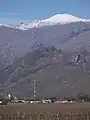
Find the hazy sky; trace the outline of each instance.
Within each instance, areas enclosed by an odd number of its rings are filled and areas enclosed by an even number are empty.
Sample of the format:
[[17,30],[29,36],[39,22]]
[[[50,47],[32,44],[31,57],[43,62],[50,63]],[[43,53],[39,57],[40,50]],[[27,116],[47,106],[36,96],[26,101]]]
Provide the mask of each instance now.
[[0,0],[0,22],[16,23],[20,23],[18,22],[24,20],[28,20],[43,19],[59,13],[67,13],[84,18],[90,18],[90,0]]

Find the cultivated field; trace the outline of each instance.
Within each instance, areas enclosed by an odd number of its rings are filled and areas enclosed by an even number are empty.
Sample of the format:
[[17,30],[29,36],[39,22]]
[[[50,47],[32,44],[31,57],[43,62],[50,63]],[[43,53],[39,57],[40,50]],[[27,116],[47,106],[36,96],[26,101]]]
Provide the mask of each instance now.
[[90,103],[77,103],[75,104],[10,104],[6,106],[0,106],[0,120],[90,120]]

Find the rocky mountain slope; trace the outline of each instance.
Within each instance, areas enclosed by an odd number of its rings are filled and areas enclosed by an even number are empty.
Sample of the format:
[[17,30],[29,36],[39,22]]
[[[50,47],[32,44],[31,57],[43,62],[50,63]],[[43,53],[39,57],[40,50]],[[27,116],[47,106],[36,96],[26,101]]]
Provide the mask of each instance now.
[[[83,19],[66,14],[62,14],[62,15],[59,14],[44,20],[29,22],[27,24],[23,23],[18,25],[12,26],[14,25],[0,25],[0,79],[1,89],[4,89],[4,92],[11,91],[19,96],[21,95],[24,96],[32,96],[33,94],[33,80],[37,80],[37,96],[62,96],[76,94],[79,92],[89,92],[90,91],[89,86],[90,64],[90,20]],[[76,61],[78,55],[80,56],[77,64],[77,59]]]
[[[64,96],[76,94],[79,92],[88,92],[89,94],[89,87],[90,69],[90,62],[89,64],[90,57],[90,53],[88,53],[85,51],[81,53],[81,57],[79,61],[79,63],[81,64],[77,65],[75,59],[74,61],[73,55],[75,55],[75,53],[64,53],[59,49],[54,48],[56,47],[52,47],[48,46],[50,47],[45,47],[39,48],[36,50],[18,59],[10,66],[8,66],[7,71],[7,73],[9,73],[8,79],[6,80],[4,84],[5,86],[5,91],[11,91],[17,95],[28,96],[32,97],[33,95],[34,80],[36,80],[36,85],[37,97],[52,96]],[[88,58],[84,53],[86,52],[88,54]],[[86,62],[84,62],[84,58],[85,58]]]

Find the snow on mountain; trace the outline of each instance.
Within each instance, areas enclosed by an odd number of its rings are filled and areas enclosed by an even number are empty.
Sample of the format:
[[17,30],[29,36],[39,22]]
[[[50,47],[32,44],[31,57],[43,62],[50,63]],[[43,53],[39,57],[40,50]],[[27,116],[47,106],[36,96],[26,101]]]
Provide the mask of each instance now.
[[7,24],[3,24],[5,23],[1,24],[0,25],[0,26],[11,27],[13,28],[13,25]]
[[58,14],[56,15],[55,15],[47,19],[43,20],[37,20],[39,21],[36,20],[31,22],[25,23],[27,24],[24,23],[20,25],[19,26],[20,29],[27,30],[27,29],[37,27],[35,28],[46,26],[51,26],[59,24],[68,24],[74,22],[90,22],[90,19],[83,19],[67,14]]
[[41,21],[39,20],[33,20],[35,21],[30,21],[26,23],[20,24],[18,26],[19,29],[25,30],[36,27],[39,27],[39,24],[41,24],[42,20]]
[[30,21],[23,23],[25,22],[21,22],[21,23],[17,25],[15,25],[7,24],[9,25],[5,24],[0,24],[0,26],[4,26],[14,28],[23,30],[27,30],[31,28],[37,28],[47,26],[51,26],[61,24],[67,24],[75,22],[90,22],[90,19],[84,19],[70,15],[71,14],[65,14],[67,13],[63,14],[57,14],[53,16],[43,20],[38,20]]
[[79,21],[80,22],[81,21],[85,22],[90,21],[90,20],[84,19],[79,18],[68,14],[58,14],[56,15],[51,17],[43,21],[47,22],[58,23],[65,24],[74,22],[78,22]]

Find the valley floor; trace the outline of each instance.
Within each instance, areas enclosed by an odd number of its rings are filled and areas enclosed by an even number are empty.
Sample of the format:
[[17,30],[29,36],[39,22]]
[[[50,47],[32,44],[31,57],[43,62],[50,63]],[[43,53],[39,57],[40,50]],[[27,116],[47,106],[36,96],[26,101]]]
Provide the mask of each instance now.
[[29,104],[17,103],[19,104],[15,103],[16,104],[11,103],[7,105],[0,105],[0,113],[3,112],[15,112],[13,111],[20,112],[30,112],[28,111],[33,112],[33,111],[36,112],[58,112],[67,111],[65,112],[72,111],[79,111],[87,109],[89,110],[90,108],[90,103],[73,103],[69,104],[71,103],[61,104]]
[[10,104],[5,106],[1,105],[0,108],[0,120],[12,120],[10,119],[17,120],[52,120],[50,119],[55,120],[67,120],[65,119],[69,120],[73,120],[71,119],[78,120],[87,120],[88,117],[88,120],[90,119],[90,103],[76,103],[74,104]]

